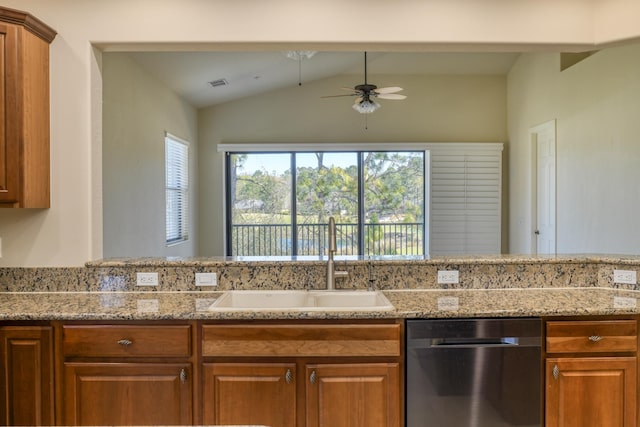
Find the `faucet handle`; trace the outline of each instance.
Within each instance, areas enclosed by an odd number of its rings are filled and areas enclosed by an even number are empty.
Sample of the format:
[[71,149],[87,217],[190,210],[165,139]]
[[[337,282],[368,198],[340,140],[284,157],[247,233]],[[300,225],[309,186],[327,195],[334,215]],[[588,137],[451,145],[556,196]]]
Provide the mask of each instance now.
[[344,271],[340,270],[342,271],[334,271],[334,277],[337,278],[345,278],[349,276],[349,272],[348,271]]

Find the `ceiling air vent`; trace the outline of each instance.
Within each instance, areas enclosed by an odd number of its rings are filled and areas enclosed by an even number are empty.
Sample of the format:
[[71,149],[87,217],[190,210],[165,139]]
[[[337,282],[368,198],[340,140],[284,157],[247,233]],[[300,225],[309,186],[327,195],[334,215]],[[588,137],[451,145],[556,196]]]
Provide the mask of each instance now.
[[227,80],[223,78],[224,79],[219,79],[208,82],[210,86],[214,87],[225,86],[229,84]]

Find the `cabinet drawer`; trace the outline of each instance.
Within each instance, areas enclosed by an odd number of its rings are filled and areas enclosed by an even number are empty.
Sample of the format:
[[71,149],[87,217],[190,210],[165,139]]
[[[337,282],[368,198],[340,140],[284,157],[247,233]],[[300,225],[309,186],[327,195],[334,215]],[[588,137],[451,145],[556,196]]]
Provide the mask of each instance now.
[[68,357],[188,357],[191,353],[191,325],[147,326],[105,325],[64,325],[63,330],[63,343],[64,355]]
[[637,348],[637,322],[632,320],[611,320],[609,321],[547,321],[546,326],[546,352],[551,353],[566,353],[587,352],[591,353],[608,352],[635,352]]
[[400,324],[370,325],[340,324],[338,325],[204,325],[202,330],[203,342],[203,357],[219,356],[283,356],[302,357],[325,356],[400,356]]

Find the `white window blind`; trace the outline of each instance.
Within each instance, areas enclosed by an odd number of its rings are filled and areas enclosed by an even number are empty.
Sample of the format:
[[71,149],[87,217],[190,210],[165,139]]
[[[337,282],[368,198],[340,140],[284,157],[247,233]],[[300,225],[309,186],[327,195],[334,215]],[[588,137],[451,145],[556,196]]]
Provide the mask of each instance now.
[[169,134],[166,134],[165,141],[165,160],[166,182],[166,244],[172,244],[187,240],[189,231],[189,172],[188,168],[189,160],[189,148],[188,143],[177,138]]
[[430,255],[467,254],[496,254],[501,252],[501,203],[502,171],[502,144],[442,144],[440,148],[431,147],[430,218]]

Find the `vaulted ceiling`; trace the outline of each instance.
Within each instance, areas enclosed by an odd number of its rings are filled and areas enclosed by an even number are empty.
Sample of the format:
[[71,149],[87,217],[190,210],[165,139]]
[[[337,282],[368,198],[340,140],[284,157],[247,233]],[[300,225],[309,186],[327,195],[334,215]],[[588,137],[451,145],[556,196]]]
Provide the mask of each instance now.
[[[184,52],[128,52],[137,63],[194,106],[200,108],[214,105],[287,87],[341,75],[354,75],[354,84],[362,83],[364,68],[364,52],[318,52],[309,59],[298,61],[290,59],[281,51],[245,52]],[[476,74],[507,74],[517,57],[518,53],[402,52],[370,52],[367,61],[369,76],[381,75]],[[225,79],[228,85],[214,87],[208,82]]]

